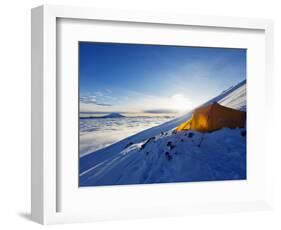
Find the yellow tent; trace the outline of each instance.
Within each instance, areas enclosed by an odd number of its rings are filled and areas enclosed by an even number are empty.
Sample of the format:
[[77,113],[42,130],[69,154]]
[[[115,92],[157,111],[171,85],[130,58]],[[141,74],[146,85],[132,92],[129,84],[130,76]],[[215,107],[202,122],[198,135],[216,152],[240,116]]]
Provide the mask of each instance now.
[[176,131],[190,130],[194,130],[202,132],[208,132],[220,129],[224,127],[232,128],[241,127],[239,128],[245,127],[246,119],[246,112],[241,111],[226,107],[222,106],[215,102],[215,103],[195,109],[191,118],[177,127]]

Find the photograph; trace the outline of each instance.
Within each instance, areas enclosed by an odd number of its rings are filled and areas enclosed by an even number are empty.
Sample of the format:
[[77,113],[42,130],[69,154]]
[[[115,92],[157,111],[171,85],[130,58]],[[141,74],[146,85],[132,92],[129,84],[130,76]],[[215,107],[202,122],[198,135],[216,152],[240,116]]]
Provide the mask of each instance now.
[[79,107],[77,112],[79,121],[79,146],[78,153],[79,187],[170,183],[236,180],[247,180],[247,88],[246,84],[247,66],[247,49],[237,48],[186,46],[170,45],[94,42],[80,41],[78,45],[79,81],[79,91],[78,95]]

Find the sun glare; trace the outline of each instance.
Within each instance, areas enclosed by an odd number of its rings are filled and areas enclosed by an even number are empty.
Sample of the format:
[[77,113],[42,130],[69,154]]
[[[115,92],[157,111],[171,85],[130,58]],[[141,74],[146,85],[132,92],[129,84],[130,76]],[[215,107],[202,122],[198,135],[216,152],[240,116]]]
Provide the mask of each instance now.
[[192,107],[192,103],[190,99],[186,97],[182,94],[176,94],[172,96],[172,100],[174,109],[181,111],[185,111],[191,109]]

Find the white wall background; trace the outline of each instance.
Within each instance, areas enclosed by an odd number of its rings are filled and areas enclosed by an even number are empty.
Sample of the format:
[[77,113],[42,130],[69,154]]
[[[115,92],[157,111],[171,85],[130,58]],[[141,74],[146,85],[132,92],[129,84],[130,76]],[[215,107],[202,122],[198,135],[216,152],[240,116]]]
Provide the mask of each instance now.
[[[275,86],[276,100],[280,101],[281,90],[280,67],[281,16],[280,11],[281,7],[278,0],[262,0],[258,1],[234,0],[229,1],[223,0],[214,0],[210,1],[196,0],[191,1],[187,0],[140,0],[136,1],[130,0],[53,0],[46,1],[26,0],[7,0],[1,2],[0,15],[0,26],[1,30],[0,41],[0,68],[1,72],[0,81],[0,98],[1,102],[0,123],[0,148],[0,180],[1,184],[0,195],[0,223],[1,229],[37,229],[42,226],[29,221],[30,203],[30,8],[43,4],[62,4],[121,9],[132,9],[136,10],[172,12],[177,13],[236,16],[270,18],[275,20]],[[183,218],[175,218],[140,220],[120,221],[70,225],[50,226],[46,228],[59,229],[75,229],[79,228],[90,229],[154,229],[173,229],[177,228],[184,229],[242,229],[281,229],[281,169],[279,165],[281,161],[281,152],[278,146],[278,138],[276,138],[276,150],[275,167],[276,173],[275,182],[275,210],[268,212],[243,213],[216,215],[190,216]],[[281,118],[280,106],[271,119]],[[280,124],[276,123],[276,130],[281,129]]]

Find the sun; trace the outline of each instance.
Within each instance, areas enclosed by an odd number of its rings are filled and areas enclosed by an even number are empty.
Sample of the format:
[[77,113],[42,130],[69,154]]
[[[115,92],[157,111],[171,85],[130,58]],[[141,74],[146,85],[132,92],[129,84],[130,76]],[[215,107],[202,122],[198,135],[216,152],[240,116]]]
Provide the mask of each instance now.
[[183,94],[176,94],[171,97],[172,101],[172,105],[175,110],[182,111],[186,111],[192,109],[192,102],[190,98],[185,97],[185,95]]

